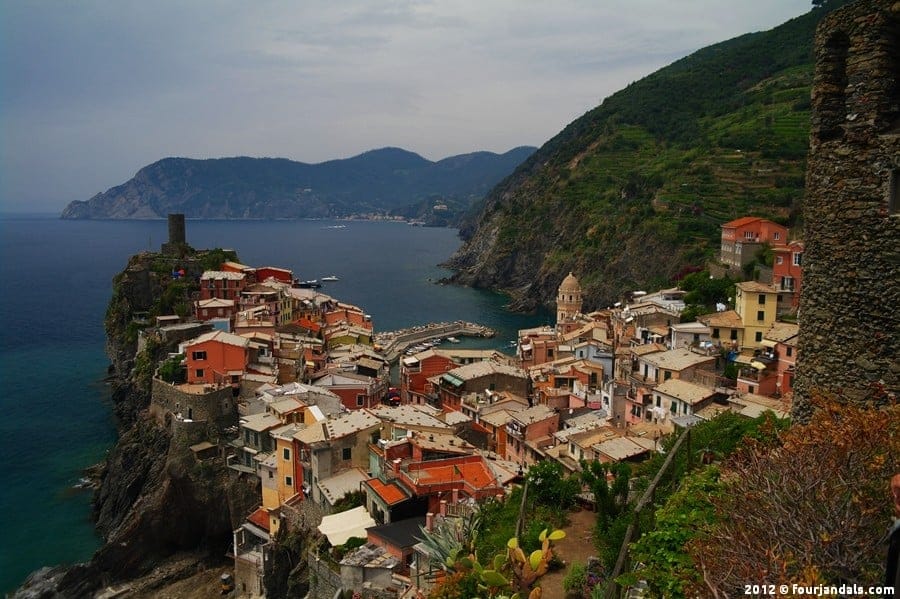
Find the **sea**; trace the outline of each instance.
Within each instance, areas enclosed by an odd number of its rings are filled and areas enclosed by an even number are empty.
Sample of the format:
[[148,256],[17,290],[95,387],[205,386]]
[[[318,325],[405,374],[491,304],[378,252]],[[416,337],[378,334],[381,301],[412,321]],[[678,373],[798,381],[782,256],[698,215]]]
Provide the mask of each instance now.
[[[80,487],[85,468],[102,460],[115,441],[116,428],[105,378],[109,362],[104,352],[103,320],[113,276],[123,269],[131,255],[147,249],[156,251],[167,239],[166,221],[69,221],[45,214],[0,214],[0,381],[0,455],[6,461],[0,481],[0,593],[10,592],[38,567],[87,561],[101,544],[90,519],[91,491]],[[498,331],[495,339],[465,339],[460,347],[494,348],[508,351],[518,329],[549,323],[550,313],[523,315],[505,310],[506,298],[498,294],[438,283],[451,273],[440,266],[461,244],[455,229],[421,227],[386,221],[186,221],[187,242],[195,248],[233,248],[243,263],[255,266],[273,265],[292,269],[296,278],[313,280],[334,274],[340,281],[325,284],[323,292],[361,307],[372,316],[376,331],[392,330],[426,323],[465,320],[487,325]]]

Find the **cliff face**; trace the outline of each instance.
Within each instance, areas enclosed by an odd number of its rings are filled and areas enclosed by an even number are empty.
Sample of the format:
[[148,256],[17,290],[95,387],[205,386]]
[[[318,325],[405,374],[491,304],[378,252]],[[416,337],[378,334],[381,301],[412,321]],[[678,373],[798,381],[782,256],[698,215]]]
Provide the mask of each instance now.
[[556,288],[569,270],[578,274],[589,310],[611,304],[625,291],[668,284],[683,268],[703,265],[716,249],[721,223],[745,215],[759,215],[795,227],[799,224],[797,209],[804,193],[804,173],[809,126],[809,99],[812,70],[812,41],[816,22],[841,2],[833,1],[770,31],[750,34],[700,50],[611,96],[556,135],[491,192],[460,228],[466,243],[449,262],[456,282],[509,292],[515,307],[529,309],[552,301]]
[[258,481],[248,481],[233,475],[219,457],[197,462],[184,439],[172,437],[170,430],[159,425],[146,411],[150,398],[150,376],[157,361],[173,349],[150,336],[139,353],[135,326],[161,310],[167,312],[166,302],[177,303],[190,295],[192,283],[171,279],[169,261],[175,259],[189,271],[196,274],[212,262],[220,262],[223,254],[214,252],[196,253],[188,248],[188,256],[175,258],[147,252],[132,258],[124,271],[115,277],[113,294],[106,315],[107,347],[114,376],[113,404],[120,423],[120,437],[106,459],[94,500],[93,517],[105,543],[87,564],[41,572],[18,596],[36,598],[89,596],[101,586],[135,579],[189,553],[194,562],[209,560],[221,563],[232,541],[232,531],[259,499]]
[[203,160],[167,158],[142,168],[130,181],[96,195],[89,200],[72,202],[62,213],[62,218],[137,219],[164,218],[167,213],[183,213],[189,218],[263,219],[332,217],[363,213],[400,211],[420,202],[442,200],[471,205],[533,152],[534,148],[521,147],[500,155],[488,152],[478,152],[431,162],[416,154],[395,148],[376,150],[351,158],[312,165],[283,159],[241,157]]

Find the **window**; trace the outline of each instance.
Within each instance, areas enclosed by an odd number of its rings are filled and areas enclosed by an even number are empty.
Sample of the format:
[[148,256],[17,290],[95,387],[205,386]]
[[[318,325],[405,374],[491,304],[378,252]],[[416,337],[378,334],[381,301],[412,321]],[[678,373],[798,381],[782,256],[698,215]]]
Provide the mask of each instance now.
[[782,265],[783,263],[783,256],[776,256],[775,261],[776,264],[778,265]]
[[351,454],[352,448],[348,447],[346,447],[342,449],[342,459],[346,461],[351,459]]
[[730,340],[736,341],[738,337],[737,330],[738,329],[732,329],[730,332]]
[[205,351],[194,351],[196,352],[192,352],[192,359],[196,361],[200,361],[208,359],[207,358],[207,352]]
[[786,349],[786,354],[788,357],[792,356],[793,348],[789,346]]
[[660,407],[661,405],[661,398],[658,394],[656,397],[656,407]]
[[285,476],[285,486],[290,487],[294,486],[293,485],[293,481],[292,476]]
[[793,265],[796,266],[800,266],[802,263],[802,253],[796,252],[794,253],[793,254]]
[[745,239],[753,239],[754,237],[754,235],[752,231],[745,231],[744,234]]
[[793,277],[784,276],[781,280],[781,289],[785,291],[794,291],[794,281]]
[[204,369],[196,369],[195,374],[196,378],[203,378],[204,376]]
[[290,453],[290,449],[288,448],[283,448],[283,459],[289,461],[290,461],[291,458]]
[[718,328],[714,328],[712,331],[712,338],[718,339],[720,336],[720,332]]
[[774,232],[773,233],[773,240],[779,240],[780,238],[780,232],[776,232],[778,231]]
[[757,331],[755,335],[755,339],[758,343],[762,341],[763,334],[761,331]]
[[554,350],[551,348],[547,348],[547,357],[549,358],[553,358],[554,354]]
[[749,385],[748,388],[748,393],[752,394],[755,393],[755,386],[753,385]]
[[765,311],[760,310],[760,311],[757,312],[757,320],[760,321],[764,321],[765,319]]
[[677,410],[678,404],[677,402],[673,400],[670,405],[670,409],[673,414],[677,414]]
[[671,371],[664,371],[664,380],[668,380],[671,379],[672,374]]
[[759,294],[758,297],[758,304],[761,305],[765,305],[766,303],[766,295],[764,294]]
[[364,406],[365,400],[365,395],[357,395],[356,399],[356,403],[357,407],[359,407]]
[[268,473],[268,477],[269,479],[273,479],[274,477],[274,473],[272,470],[268,470],[267,473]]

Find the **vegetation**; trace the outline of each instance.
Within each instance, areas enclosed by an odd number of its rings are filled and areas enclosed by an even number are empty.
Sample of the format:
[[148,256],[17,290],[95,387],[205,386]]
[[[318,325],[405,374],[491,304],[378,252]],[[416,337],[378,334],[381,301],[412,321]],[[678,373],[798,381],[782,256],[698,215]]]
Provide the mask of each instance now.
[[[464,269],[461,279],[508,289],[526,287],[536,304],[548,301],[567,270],[578,271],[589,306],[609,305],[621,291],[669,282],[686,266],[700,266],[713,255],[722,222],[744,215],[756,215],[797,226],[797,207],[803,195],[814,28],[822,16],[843,2],[831,1],[825,9],[812,11],[767,32],[744,35],[699,51],[625,88],[565,128],[492,192],[461,229],[468,239],[481,230],[485,238],[463,250],[456,265]],[[492,247],[490,256],[477,255],[485,247]]]
[[879,584],[883,573],[883,548],[877,543],[892,515],[887,488],[891,476],[897,472],[900,449],[900,407],[896,403],[884,409],[865,409],[837,403],[823,403],[807,425],[796,425],[779,436],[776,443],[757,442],[749,444],[728,461],[720,489],[707,495],[716,515],[703,532],[687,544],[688,552],[703,580],[692,591],[721,596],[741,594],[748,576],[768,571],[771,584]]
[[365,492],[359,490],[347,492],[343,497],[336,501],[332,509],[332,513],[339,513],[345,511],[364,505],[366,497]]

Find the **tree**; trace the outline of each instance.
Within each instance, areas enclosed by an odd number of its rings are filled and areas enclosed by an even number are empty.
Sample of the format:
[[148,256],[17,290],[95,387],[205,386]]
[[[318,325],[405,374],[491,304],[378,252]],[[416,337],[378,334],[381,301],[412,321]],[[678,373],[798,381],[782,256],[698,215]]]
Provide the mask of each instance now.
[[559,509],[569,509],[575,502],[575,497],[580,490],[580,484],[577,478],[566,476],[560,463],[552,460],[545,460],[532,465],[529,469],[526,476],[529,483],[529,493],[533,500],[547,506],[552,506]]
[[821,406],[807,425],[796,425],[785,432],[776,446],[754,442],[734,455],[723,474],[724,490],[711,498],[717,513],[724,516],[697,539],[688,544],[688,550],[703,580],[689,595],[742,596],[745,583],[765,572],[768,584],[877,584],[882,574],[883,548],[877,543],[891,517],[886,483],[897,470],[900,453],[900,404],[881,409],[861,409],[855,406],[819,402]]

